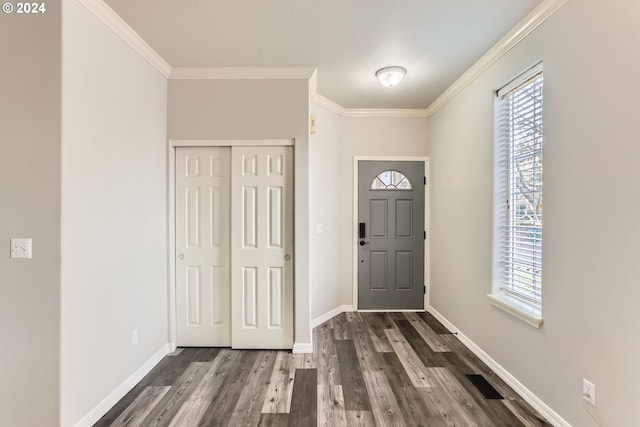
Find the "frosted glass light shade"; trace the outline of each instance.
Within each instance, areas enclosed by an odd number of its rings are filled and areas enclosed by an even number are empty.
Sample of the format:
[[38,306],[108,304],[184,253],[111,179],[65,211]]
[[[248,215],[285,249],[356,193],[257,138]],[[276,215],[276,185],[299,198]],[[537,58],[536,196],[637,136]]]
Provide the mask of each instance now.
[[383,86],[391,88],[397,86],[402,80],[406,74],[406,69],[402,67],[396,66],[390,66],[378,70],[375,74],[378,79]]

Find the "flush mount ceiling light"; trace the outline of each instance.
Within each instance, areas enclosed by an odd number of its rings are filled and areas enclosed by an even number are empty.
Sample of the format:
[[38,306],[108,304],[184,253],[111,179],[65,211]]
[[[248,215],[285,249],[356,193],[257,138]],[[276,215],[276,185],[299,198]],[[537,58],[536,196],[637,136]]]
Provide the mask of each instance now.
[[375,74],[378,79],[383,86],[390,88],[397,86],[403,79],[407,71],[405,68],[397,66],[390,66],[379,69]]

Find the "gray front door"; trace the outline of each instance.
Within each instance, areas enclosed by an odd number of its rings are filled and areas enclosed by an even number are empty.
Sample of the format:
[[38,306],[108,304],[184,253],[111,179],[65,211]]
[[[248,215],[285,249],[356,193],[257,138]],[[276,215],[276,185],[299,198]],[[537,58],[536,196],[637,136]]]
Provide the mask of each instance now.
[[358,268],[358,308],[366,310],[424,310],[424,163],[417,161],[359,161],[358,240],[359,249]]

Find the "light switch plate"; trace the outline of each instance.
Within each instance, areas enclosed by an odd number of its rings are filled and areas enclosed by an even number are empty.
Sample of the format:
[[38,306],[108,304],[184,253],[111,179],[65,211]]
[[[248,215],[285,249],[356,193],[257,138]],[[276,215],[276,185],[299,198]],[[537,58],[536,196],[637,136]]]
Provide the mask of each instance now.
[[310,134],[315,134],[316,132],[316,116],[314,115],[310,115]]
[[10,245],[10,254],[11,258],[23,258],[32,259],[32,238],[12,238]]

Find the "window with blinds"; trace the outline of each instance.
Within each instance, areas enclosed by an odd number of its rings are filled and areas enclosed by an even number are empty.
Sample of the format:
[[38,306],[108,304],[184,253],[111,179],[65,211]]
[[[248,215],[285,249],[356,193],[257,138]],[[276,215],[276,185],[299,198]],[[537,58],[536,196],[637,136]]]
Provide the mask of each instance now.
[[497,92],[495,116],[494,189],[495,200],[494,213],[494,294],[500,294],[503,301],[514,302],[517,308],[525,307],[526,314],[534,318],[541,318],[542,289],[543,211],[543,85],[542,63],[540,63],[515,79]]

